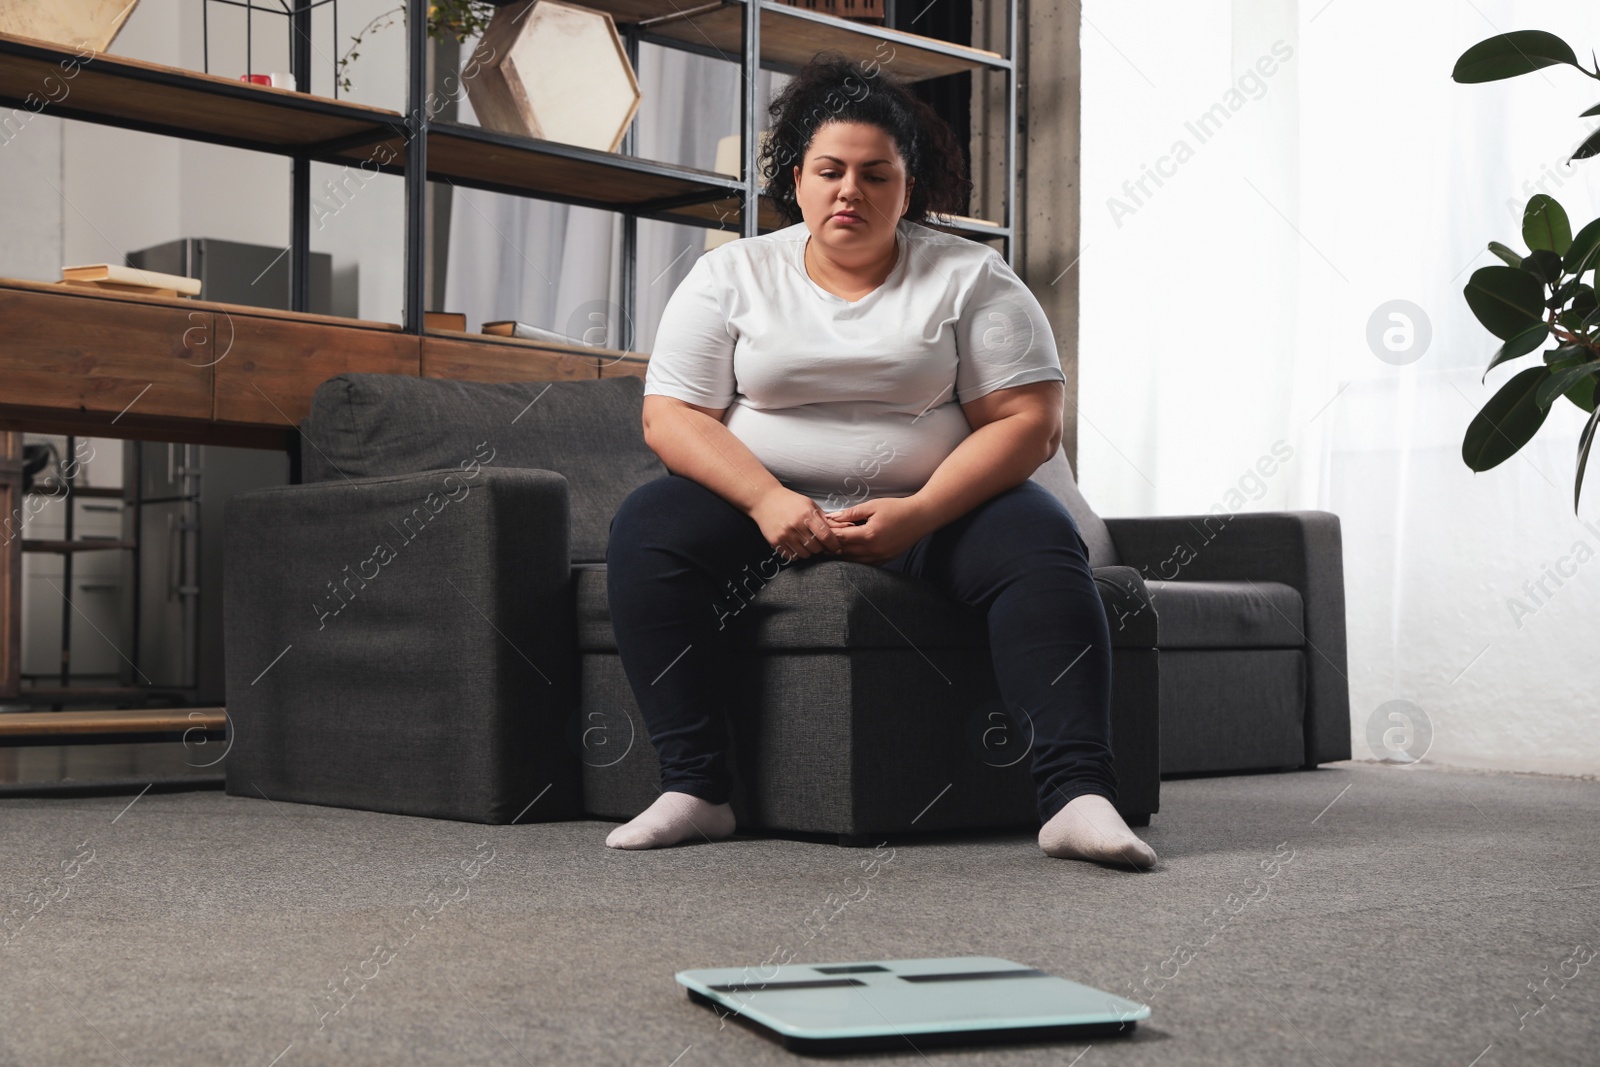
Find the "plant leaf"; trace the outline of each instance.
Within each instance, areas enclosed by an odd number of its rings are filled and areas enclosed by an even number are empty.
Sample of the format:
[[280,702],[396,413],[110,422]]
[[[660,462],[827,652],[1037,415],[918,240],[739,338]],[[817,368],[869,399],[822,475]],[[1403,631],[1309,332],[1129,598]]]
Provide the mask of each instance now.
[[1548,409],[1556,399],[1581,380],[1600,372],[1600,362],[1590,362],[1560,370],[1549,368],[1550,376],[1537,388],[1535,400],[1539,407]]
[[1579,65],[1574,52],[1560,37],[1544,31],[1526,30],[1498,35],[1475,44],[1460,56],[1452,72],[1455,82],[1467,84],[1488,82],[1518,76],[1555,64]]
[[1532,196],[1526,206],[1523,219],[1523,236],[1530,249],[1551,251],[1559,256],[1566,254],[1573,242],[1569,218],[1560,204],[1551,197],[1543,193]]
[[1569,279],[1554,292],[1546,304],[1549,309],[1554,310],[1561,309],[1576,297],[1581,285],[1580,279],[1574,277]]
[[1592,377],[1587,377],[1578,382],[1564,394],[1574,405],[1586,412],[1594,412],[1596,405],[1596,385],[1600,382],[1600,378]]
[[1549,368],[1541,366],[1522,371],[1507,382],[1488,402],[1469,424],[1463,440],[1462,456],[1470,470],[1480,472],[1490,469],[1516,453],[1537,431],[1547,416],[1548,409],[1540,408],[1533,398],[1537,388],[1550,375]]
[[1600,219],[1595,219],[1582,228],[1573,239],[1568,250],[1564,254],[1564,270],[1570,274],[1580,274],[1595,266],[1600,260]]
[[1482,380],[1486,380],[1487,374],[1498,365],[1530,353],[1542,345],[1549,335],[1549,328],[1544,322],[1538,322],[1524,331],[1515,335],[1509,339],[1498,349],[1485,370]]
[[1559,370],[1567,366],[1574,366],[1589,359],[1590,351],[1585,345],[1577,344],[1567,344],[1547,351],[1544,355],[1545,361],[1554,370]]
[[1600,104],[1596,104],[1596,105],[1582,113],[1579,117],[1592,117],[1600,115]]
[[1521,268],[1548,285],[1554,285],[1562,275],[1562,257],[1554,252],[1543,249],[1536,249],[1523,258]]
[[1588,315],[1595,307],[1600,305],[1597,301],[1595,291],[1587,284],[1580,284],[1572,296],[1571,310],[1575,312],[1581,317]]
[[1541,322],[1543,307],[1543,291],[1539,279],[1526,270],[1504,266],[1488,266],[1475,271],[1464,290],[1466,300],[1481,324],[1497,337],[1507,340]]
[[1593,157],[1600,153],[1600,129],[1597,129],[1575,152],[1571,158],[1573,160]]
[[[1553,374],[1574,367],[1580,366],[1594,358],[1594,353],[1586,344],[1568,344],[1547,351],[1543,357]],[[1586,412],[1592,412],[1596,405],[1596,386],[1600,379],[1593,375],[1584,377],[1564,391],[1564,395],[1576,406]]]
[[1575,483],[1574,508],[1577,512],[1587,460],[1596,435],[1597,426],[1600,422],[1600,407],[1596,407],[1580,436],[1578,447],[1578,459]]
[[1512,267],[1521,267],[1523,257],[1507,246],[1499,242],[1491,241],[1488,245],[1488,249],[1508,265]]

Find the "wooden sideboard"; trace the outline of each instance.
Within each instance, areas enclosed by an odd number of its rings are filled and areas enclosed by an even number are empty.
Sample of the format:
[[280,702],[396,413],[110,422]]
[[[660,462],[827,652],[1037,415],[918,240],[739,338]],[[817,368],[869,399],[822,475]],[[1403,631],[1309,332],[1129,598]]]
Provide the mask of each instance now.
[[600,348],[571,347],[448,331],[408,334],[398,325],[195,300],[112,293],[25,280],[0,279],[0,431],[57,433],[278,449],[287,448],[318,384],[343,372],[371,372],[483,381],[564,380],[645,374],[645,355]]
[[374,372],[481,381],[569,380],[645,374],[646,356],[617,350],[563,346],[455,332],[406,333],[396,324],[270,310],[215,302],[112,293],[24,280],[0,279],[0,504],[11,519],[0,542],[0,701],[19,696],[21,539],[20,440],[22,431],[276,449],[289,449],[319,384],[343,372]]

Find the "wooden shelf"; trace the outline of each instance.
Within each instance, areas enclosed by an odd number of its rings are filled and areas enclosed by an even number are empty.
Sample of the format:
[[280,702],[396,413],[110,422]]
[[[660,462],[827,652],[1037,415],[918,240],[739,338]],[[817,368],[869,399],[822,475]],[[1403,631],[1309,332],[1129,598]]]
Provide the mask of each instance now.
[[[874,60],[901,79],[914,81],[984,69],[1008,69],[1011,61],[996,53],[767,1],[760,3],[761,66],[791,73],[806,65],[819,50],[835,50],[864,63]],[[738,62],[743,46],[742,26],[743,2],[696,3],[691,0],[588,0],[586,6],[606,11],[619,23],[639,25],[644,40],[672,45]]]
[[[472,125],[437,120],[430,124],[427,151],[429,179],[468,188],[550,200],[690,225],[718,224],[734,230],[739,225],[738,180],[723,174],[576,146],[500,133]],[[404,161],[398,138],[388,144],[398,164]],[[392,170],[403,174],[403,165]],[[370,157],[371,148],[361,154]]]
[[[0,379],[9,385],[0,398],[0,430],[77,434],[280,449],[288,448],[318,386],[330,377],[349,372],[374,372],[482,381],[585,379],[643,372],[644,354],[443,330],[411,334],[392,324],[180,298],[97,292],[33,281],[0,278],[0,330],[8,339],[0,348]],[[185,334],[198,329],[214,340],[223,357],[201,366],[184,342]]]
[[423,337],[421,371],[422,377],[495,382],[541,380],[579,380],[607,376],[603,369],[627,357],[643,359],[640,354],[598,347],[566,346],[542,341],[456,331],[430,330]]
[[137,548],[137,543],[113,539],[104,541],[81,539],[69,541],[63,540],[23,539],[20,544],[23,552],[70,553]]
[[[105,54],[83,59],[69,81],[61,66],[77,54],[51,43],[0,33],[0,104],[30,112],[42,107],[52,115],[249,150],[304,157],[329,164],[362,166],[375,173],[404,174],[407,127],[401,113]],[[732,197],[739,184],[724,175],[565,144],[501,134],[470,125],[435,121],[429,125],[429,179],[518,195],[530,195],[609,210],[640,209],[639,214],[692,224],[719,218],[706,204]],[[46,103],[40,89],[48,80],[69,87],[60,103]]]
[[[704,225],[737,233],[742,222],[741,184],[734,176],[489,131],[466,123],[434,122],[429,129],[428,178],[458,186],[517,196],[530,196],[682,224]],[[1006,236],[1004,226],[985,220],[955,215],[950,223],[934,227],[979,240]],[[760,197],[760,230],[767,233],[786,226],[770,197]],[[398,156],[399,142],[390,145]]]
[[[60,66],[76,55],[55,44],[0,33],[0,104],[32,111],[47,77],[70,87],[62,102],[46,105],[53,115],[238,148],[294,156],[404,176],[407,127],[401,113],[107,54],[83,60],[69,81]],[[543,199],[682,224],[737,231],[741,224],[740,181],[721,173],[488,130],[474,125],[434,120],[428,136],[428,179],[468,188]],[[763,6],[764,59],[804,62],[819,48],[834,47],[867,61],[882,41],[895,50],[885,67],[904,77],[930,77],[978,68],[1001,59],[994,54],[768,3]],[[681,18],[671,0],[634,0],[595,4],[625,22],[638,22],[669,43],[708,43],[738,60],[740,3]],[[1004,228],[977,220],[977,224],[940,227],[979,238],[1004,237]],[[762,197],[760,228],[765,232],[784,225],[770,201]]]
[[[187,709],[175,708],[96,711],[27,712],[0,714],[0,746],[130,742],[220,740],[226,738],[227,718],[223,708]],[[101,690],[74,690],[69,687],[44,690],[23,689],[22,696],[26,699],[38,694],[40,700],[48,698],[60,703],[80,696],[85,699]],[[118,696],[148,691],[115,687],[104,691]]]
[[[376,320],[366,320],[307,312],[299,312],[206,300],[189,297],[172,297],[75,286],[63,286],[54,282],[0,277],[0,290],[13,289],[47,294],[53,296],[75,297],[188,311],[208,311],[228,315],[239,315],[262,318],[274,318],[305,323],[317,323],[345,328],[382,331],[396,333],[403,332],[400,324]],[[225,331],[216,343],[225,344],[227,336]]]
[[[333,162],[337,157],[332,147],[347,139],[380,138],[404,126],[401,113],[103,53],[77,60],[77,53],[59,44],[0,33],[0,103],[29,112],[42,108],[48,114],[253,150],[304,155]],[[50,102],[46,92],[61,96],[60,103]],[[69,76],[70,62],[76,59],[79,68]],[[51,85],[64,87],[64,95],[47,88]]]
[[[66,495],[74,497],[89,498],[105,498],[120,499],[124,497],[125,490],[121,488],[105,487],[74,486]],[[56,496],[63,495],[47,490],[41,489],[36,486],[27,490],[27,495],[35,495]]]

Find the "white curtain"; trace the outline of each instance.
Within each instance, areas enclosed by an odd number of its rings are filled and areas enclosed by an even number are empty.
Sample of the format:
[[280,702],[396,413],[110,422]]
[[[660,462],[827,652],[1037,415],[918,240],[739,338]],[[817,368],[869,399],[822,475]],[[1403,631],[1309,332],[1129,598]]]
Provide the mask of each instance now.
[[[513,319],[599,343],[592,331],[596,309],[619,305],[622,216],[611,212],[458,188],[453,195],[445,306],[466,313],[468,330],[476,331],[483,321]],[[638,157],[714,171],[718,140],[739,131],[739,66],[678,50],[642,44],[637,73],[642,99],[635,121]],[[666,301],[705,248],[705,229],[641,220],[638,225],[634,349],[647,351]],[[789,79],[763,70],[756,77],[761,106]],[[476,122],[469,99],[462,98],[460,122]],[[621,338],[613,326],[603,346],[619,347]],[[462,56],[470,56],[474,41],[462,45]],[[757,128],[766,125],[763,110]]]
[[1460,458],[1466,424],[1503,382],[1538,354],[1479,377],[1498,343],[1473,318],[1460,292],[1474,269],[1496,262],[1484,247],[1491,238],[1519,247],[1521,206],[1540,188],[1560,199],[1578,226],[1600,214],[1600,160],[1565,162],[1594,121],[1576,117],[1600,98],[1600,84],[1565,66],[1490,85],[1456,85],[1449,75],[1461,51],[1494,33],[1541,28],[1563,36],[1585,60],[1600,43],[1600,9],[1589,0],[1482,0],[1422,5],[1379,0],[1162,0],[1137,5],[1087,0],[1083,8],[1083,133],[1079,475],[1086,496],[1104,516],[1317,508],[1339,514],[1343,531],[1353,752],[1357,759],[1386,755],[1368,743],[1368,725],[1390,701],[1406,700],[1432,731],[1431,763],[1576,774],[1600,774],[1600,478],[1591,473],[1579,518],[1572,508],[1575,444],[1585,415],[1563,398],[1533,441],[1500,467],[1474,476]]

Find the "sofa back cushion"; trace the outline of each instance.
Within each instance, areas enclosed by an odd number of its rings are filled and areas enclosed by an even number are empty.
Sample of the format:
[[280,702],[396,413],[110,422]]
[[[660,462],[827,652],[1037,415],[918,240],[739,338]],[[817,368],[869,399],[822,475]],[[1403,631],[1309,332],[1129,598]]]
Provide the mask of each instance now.
[[[571,547],[573,563],[604,563],[610,520],[631,489],[669,472],[644,442],[642,430],[643,379],[631,376],[602,379],[489,383],[383,374],[348,373],[325,381],[314,393],[309,419],[303,421],[302,478],[307,482],[453,468],[476,457],[481,445],[493,449],[493,466],[554,470],[568,479],[572,522]],[[1081,495],[1063,449],[1031,476],[1063,502],[1084,537],[1092,567],[1114,566],[1119,561],[1106,526]]]
[[1118,565],[1119,559],[1106,524],[1092,509],[1077,487],[1073,471],[1062,448],[1058,448],[1057,453],[1031,476],[1031,480],[1038,482],[1061,500],[1075,521],[1088,550],[1091,569]]
[[302,456],[303,479],[308,482],[453,468],[492,453],[491,467],[547,469],[564,475],[569,484],[572,562],[604,562],[610,521],[624,498],[636,487],[668,472],[644,441],[642,430],[643,380],[637,377],[494,383],[419,378],[403,375],[348,373],[325,381],[314,394]]

